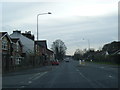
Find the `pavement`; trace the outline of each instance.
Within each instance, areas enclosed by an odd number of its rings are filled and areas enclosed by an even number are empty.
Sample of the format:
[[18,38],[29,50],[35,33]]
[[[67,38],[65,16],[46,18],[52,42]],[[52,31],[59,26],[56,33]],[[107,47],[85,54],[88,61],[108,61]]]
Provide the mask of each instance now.
[[69,62],[64,62],[64,61],[59,64],[61,65],[51,66],[47,66],[40,68],[36,68],[28,70],[25,70],[20,72],[10,73],[6,75],[4,75],[2,79],[3,79],[3,88],[17,88],[21,90],[25,88],[61,88],[118,88],[118,67],[116,66],[106,65],[91,63],[85,63],[84,65],[80,65],[79,62],[71,59],[70,58]]

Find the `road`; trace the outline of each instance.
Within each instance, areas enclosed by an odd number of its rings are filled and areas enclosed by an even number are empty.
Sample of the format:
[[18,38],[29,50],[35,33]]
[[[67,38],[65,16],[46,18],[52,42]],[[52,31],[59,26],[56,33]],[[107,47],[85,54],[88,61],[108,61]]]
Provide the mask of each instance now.
[[116,66],[109,65],[97,64],[90,62],[92,63],[85,63],[85,65],[82,65],[80,66],[78,61],[77,61],[70,59],[70,62],[66,62],[64,61],[59,64],[61,65],[55,66],[45,66],[45,67],[28,70],[27,70],[20,72],[13,73],[3,76],[3,88],[39,88],[118,88],[118,67]]

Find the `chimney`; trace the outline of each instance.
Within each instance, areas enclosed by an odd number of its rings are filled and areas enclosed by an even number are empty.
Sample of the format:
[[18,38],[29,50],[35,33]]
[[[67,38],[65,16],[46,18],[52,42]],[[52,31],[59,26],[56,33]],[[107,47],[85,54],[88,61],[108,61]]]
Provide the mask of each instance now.
[[17,31],[13,31],[13,33],[20,33],[21,35],[21,31],[15,30]]
[[28,34],[31,34],[31,31],[28,31]]
[[21,34],[28,38],[34,41],[34,35],[31,34],[31,31],[24,31],[26,32]]
[[27,34],[27,31],[24,32]]

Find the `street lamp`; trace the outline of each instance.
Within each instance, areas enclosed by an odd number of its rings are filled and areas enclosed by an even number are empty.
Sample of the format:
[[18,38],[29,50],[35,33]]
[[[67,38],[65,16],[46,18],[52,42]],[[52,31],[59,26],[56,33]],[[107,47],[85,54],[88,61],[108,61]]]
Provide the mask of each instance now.
[[37,41],[38,39],[38,19],[39,15],[49,14],[53,14],[50,12],[46,13],[37,14]]
[[[90,43],[89,39],[85,39],[88,41],[88,50],[90,50]],[[84,37],[83,40],[85,40]]]

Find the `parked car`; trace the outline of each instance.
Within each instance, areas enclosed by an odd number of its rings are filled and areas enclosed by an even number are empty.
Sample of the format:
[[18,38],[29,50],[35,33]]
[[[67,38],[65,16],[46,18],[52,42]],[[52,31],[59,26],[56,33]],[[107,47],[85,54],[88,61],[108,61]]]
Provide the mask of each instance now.
[[65,62],[69,62],[69,60],[65,60]]
[[65,62],[69,62],[69,58],[67,58],[66,57]]
[[51,64],[54,65],[59,65],[59,61],[55,60],[57,61],[51,61]]

